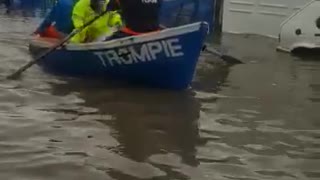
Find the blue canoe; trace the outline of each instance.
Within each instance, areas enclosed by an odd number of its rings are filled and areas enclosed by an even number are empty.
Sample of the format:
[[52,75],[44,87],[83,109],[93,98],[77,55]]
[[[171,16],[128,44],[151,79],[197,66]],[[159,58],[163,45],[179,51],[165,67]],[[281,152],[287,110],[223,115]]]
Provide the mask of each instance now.
[[[40,61],[39,64],[45,71],[56,74],[76,77],[89,78],[107,78],[123,80],[130,83],[146,85],[150,87],[170,89],[184,89],[188,88],[193,78],[198,60],[209,28],[208,24],[204,22],[198,22],[191,24],[167,29],[152,33],[112,40],[104,42],[97,42],[82,44],[68,44],[63,47],[53,52]],[[36,57],[43,50],[52,46],[53,43],[44,38],[35,38],[30,43],[29,49],[32,55]]]

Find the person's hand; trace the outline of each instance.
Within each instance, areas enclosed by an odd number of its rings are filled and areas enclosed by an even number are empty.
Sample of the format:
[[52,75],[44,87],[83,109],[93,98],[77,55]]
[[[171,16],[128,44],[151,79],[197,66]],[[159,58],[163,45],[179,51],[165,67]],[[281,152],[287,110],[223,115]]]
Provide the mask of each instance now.
[[109,22],[109,26],[114,27],[118,27],[118,28],[122,26],[123,25],[121,17],[118,13],[113,13],[111,16],[111,20]]

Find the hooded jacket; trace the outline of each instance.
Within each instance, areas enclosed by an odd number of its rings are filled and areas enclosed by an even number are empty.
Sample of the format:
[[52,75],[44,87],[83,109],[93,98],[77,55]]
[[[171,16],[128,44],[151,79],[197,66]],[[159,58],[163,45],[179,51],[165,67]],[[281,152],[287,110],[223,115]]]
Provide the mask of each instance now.
[[[75,35],[71,40],[72,43],[82,43],[95,41],[97,39],[101,36],[111,33],[112,33],[112,31],[111,27],[122,24],[120,15],[115,11],[109,11],[83,30]],[[99,14],[94,11],[91,7],[91,0],[79,0],[77,4],[75,6],[72,13],[72,21],[75,28],[75,29],[79,29],[88,22],[97,16],[99,16]],[[105,5],[104,3],[103,11],[106,11],[109,0],[105,0]]]

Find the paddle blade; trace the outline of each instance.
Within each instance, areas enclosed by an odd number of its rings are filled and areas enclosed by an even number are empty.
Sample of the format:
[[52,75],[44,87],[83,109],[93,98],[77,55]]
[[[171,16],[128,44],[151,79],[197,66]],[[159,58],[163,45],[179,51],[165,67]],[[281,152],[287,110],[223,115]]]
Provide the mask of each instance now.
[[243,62],[236,58],[228,55],[226,55],[220,54],[222,53],[213,48],[209,48],[206,44],[202,47],[202,51],[207,51],[207,52],[217,56],[221,58],[222,60],[228,64],[232,64],[230,65],[237,64],[243,64]]
[[243,62],[236,58],[228,55],[222,55],[221,58],[222,59],[227,63],[230,64],[243,64]]
[[35,61],[30,61],[29,63],[22,67],[18,70],[10,75],[6,77],[6,79],[11,80],[15,80],[19,78],[22,72],[29,68],[30,67],[35,63],[37,62]]
[[10,75],[6,77],[6,79],[11,80],[15,80],[19,78],[20,77],[20,73],[16,73],[18,72],[15,73]]

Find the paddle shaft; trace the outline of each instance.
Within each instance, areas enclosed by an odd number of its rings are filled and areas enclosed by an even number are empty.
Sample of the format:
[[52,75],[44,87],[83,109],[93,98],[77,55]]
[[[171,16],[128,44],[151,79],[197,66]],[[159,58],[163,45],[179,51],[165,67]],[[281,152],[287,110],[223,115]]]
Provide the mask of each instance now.
[[107,13],[107,11],[104,11],[104,12],[94,18],[85,24],[79,29],[72,31],[72,33],[71,33],[59,43],[52,48],[51,48],[46,51],[41,55],[37,58],[31,61],[24,66],[22,67],[12,74],[8,76],[7,75],[7,79],[14,79],[18,77],[19,75],[30,67],[35,64],[42,59],[58,48],[62,46],[68,41],[75,35],[80,32],[88,26],[90,25],[98,19]]

